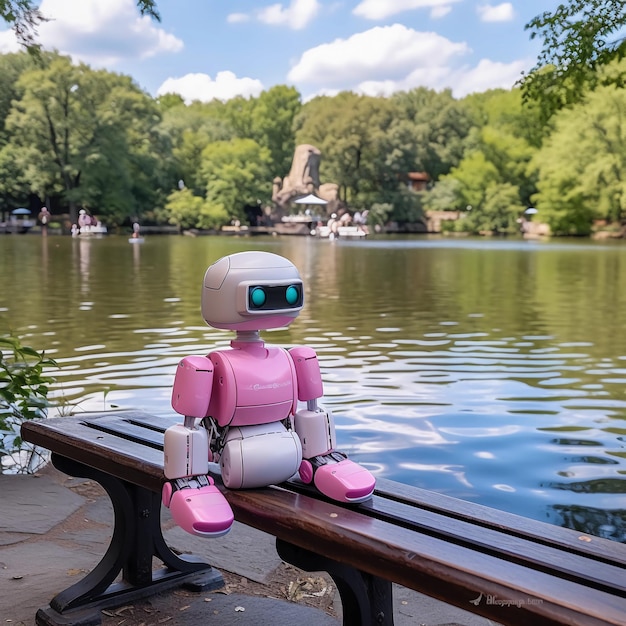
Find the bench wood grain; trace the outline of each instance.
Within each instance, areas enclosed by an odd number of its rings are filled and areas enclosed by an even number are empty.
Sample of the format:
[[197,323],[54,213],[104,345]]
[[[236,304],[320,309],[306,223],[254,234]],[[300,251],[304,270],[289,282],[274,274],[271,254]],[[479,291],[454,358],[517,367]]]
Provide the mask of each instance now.
[[[224,492],[238,521],[273,535],[282,558],[308,571],[328,571],[337,584],[344,608],[344,624],[393,624],[391,583],[396,583],[506,625],[626,625],[626,545],[379,478],[373,499],[359,505],[342,505],[328,500],[304,484],[294,481],[261,489]],[[96,481],[119,480],[127,492],[130,484],[140,488],[144,500],[151,493],[151,516],[157,516],[163,477],[163,433],[173,420],[136,411],[118,411],[27,422],[22,425],[23,439],[52,451],[55,464],[64,472],[90,472]],[[89,600],[97,603],[103,582]],[[112,500],[122,498],[118,490],[111,494]],[[160,528],[152,531],[160,538]]]

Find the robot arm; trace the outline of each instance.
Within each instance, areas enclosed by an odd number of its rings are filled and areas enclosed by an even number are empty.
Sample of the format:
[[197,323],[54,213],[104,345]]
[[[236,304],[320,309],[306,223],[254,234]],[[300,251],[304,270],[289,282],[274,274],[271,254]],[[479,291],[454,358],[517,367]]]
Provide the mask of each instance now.
[[179,362],[175,377],[174,386],[172,392],[172,406],[177,413],[195,418],[202,418],[207,416],[213,381],[213,365],[208,357],[191,355],[184,358]]
[[169,508],[175,521],[182,528],[193,535],[218,537],[228,532],[233,522],[233,513],[224,497],[214,484],[213,479],[207,475],[209,470],[209,446],[208,433],[204,427],[196,428],[196,418],[202,418],[207,415],[213,380],[213,369],[210,359],[202,356],[188,356],[181,360],[177,369],[172,395],[172,407],[185,417],[184,423],[171,426],[164,433],[164,473],[168,480],[163,487],[162,497],[164,505]]
[[169,480],[208,473],[209,453],[209,443],[206,429],[196,427],[195,420],[206,416],[210,399],[213,380],[213,367],[210,360],[203,356],[188,356],[180,361],[176,373],[172,396],[172,407],[179,413],[185,416],[184,424],[173,425],[166,430],[164,444],[164,473]]
[[307,402],[307,408],[297,411],[294,417],[294,428],[301,441],[304,459],[300,467],[300,478],[307,483],[313,483],[319,491],[336,500],[346,502],[362,502],[372,495],[376,481],[369,471],[348,459],[345,454],[334,449],[336,440],[334,421],[331,412],[317,406],[317,399],[324,395],[320,369],[315,351],[308,347],[297,347],[289,350],[295,366],[298,389],[298,400]]
[[297,380],[298,400],[307,402],[307,408],[297,411],[294,417],[294,428],[302,443],[303,455],[305,459],[329,453],[334,447],[336,441],[334,423],[331,413],[318,406],[317,399],[323,396],[323,386],[319,364],[316,353],[312,348],[304,346],[290,349],[289,352],[294,362]]

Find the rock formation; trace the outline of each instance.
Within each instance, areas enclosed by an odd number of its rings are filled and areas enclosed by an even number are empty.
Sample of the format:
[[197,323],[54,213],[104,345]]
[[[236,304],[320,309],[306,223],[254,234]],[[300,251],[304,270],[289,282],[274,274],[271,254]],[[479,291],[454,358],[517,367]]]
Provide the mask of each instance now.
[[320,184],[319,170],[321,158],[321,150],[309,144],[301,144],[296,147],[289,174],[283,179],[276,177],[273,182],[273,188],[272,199],[278,209],[287,210],[291,202],[299,197],[312,193],[329,202],[328,208],[337,203],[338,197],[338,185],[333,183]]

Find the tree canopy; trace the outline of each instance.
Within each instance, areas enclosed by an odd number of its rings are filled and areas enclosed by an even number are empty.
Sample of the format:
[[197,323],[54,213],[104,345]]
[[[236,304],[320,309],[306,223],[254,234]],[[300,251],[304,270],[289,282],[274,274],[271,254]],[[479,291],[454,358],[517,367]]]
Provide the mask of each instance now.
[[[0,211],[45,202],[56,215],[69,212],[72,220],[83,206],[112,226],[137,219],[175,224],[180,228],[216,228],[231,221],[246,221],[271,206],[273,179],[288,175],[296,144],[311,143],[321,150],[320,181],[338,184],[340,200],[348,210],[369,209],[372,222],[424,222],[424,210],[451,210],[463,212],[457,228],[477,232],[517,233],[519,219],[529,205],[537,206],[540,217],[558,234],[588,234],[601,222],[620,228],[626,221],[626,204],[622,180],[626,180],[626,158],[622,153],[626,60],[622,60],[624,45],[617,34],[626,21],[619,2],[569,0],[552,13],[545,12],[527,25],[533,37],[541,37],[545,43],[536,68],[525,79],[522,88],[496,89],[455,99],[449,90],[438,92],[422,86],[384,98],[347,92],[317,97],[305,103],[294,86],[276,85],[255,97],[186,104],[178,94],[167,94],[154,98],[140,89],[130,77],[73,63],[67,56],[40,50],[35,57],[25,53],[0,55]],[[37,18],[35,4],[25,0],[0,1],[0,17],[20,27]],[[408,173],[426,172],[427,186],[415,192]],[[142,11],[158,20],[155,2],[136,2]]]
[[[532,19],[525,27],[530,33],[531,39],[542,39],[542,47],[535,66],[531,72],[523,78],[522,85],[526,99],[538,102],[546,120],[560,109],[579,102],[587,90],[594,88],[602,78],[597,69],[623,57],[626,53],[626,41],[620,31],[626,24],[626,13],[623,0],[566,0],[552,12],[546,11]],[[626,78],[622,75],[610,77],[610,82],[623,85]]]

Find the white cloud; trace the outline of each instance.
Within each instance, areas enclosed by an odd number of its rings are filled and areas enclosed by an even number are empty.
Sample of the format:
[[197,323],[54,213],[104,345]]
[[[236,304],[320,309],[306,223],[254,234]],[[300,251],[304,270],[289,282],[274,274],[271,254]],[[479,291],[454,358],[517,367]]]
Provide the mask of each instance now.
[[222,71],[217,74],[215,80],[206,74],[198,73],[191,73],[179,78],[169,78],[161,85],[157,91],[158,96],[170,93],[179,94],[188,105],[195,100],[206,102],[216,99],[225,101],[237,96],[250,97],[257,97],[263,90],[263,85],[259,80],[248,78],[237,78],[235,74],[229,71]]
[[511,89],[520,78],[522,72],[532,66],[532,60],[520,60],[509,63],[496,62],[486,59],[482,59],[475,68],[465,68],[456,71],[451,75],[452,81],[449,85],[453,87],[453,95],[460,98],[470,93],[482,92],[494,88]]
[[127,58],[147,58],[162,53],[179,52],[183,47],[183,42],[158,26],[148,17],[139,15],[134,0],[82,0],[78,3],[74,0],[42,0],[40,7],[41,12],[51,20],[41,24],[38,29],[38,38],[43,47],[49,49],[53,48],[73,58],[98,67],[112,66]]
[[479,5],[477,8],[477,12],[482,22],[507,22],[513,20],[515,16],[515,12],[513,6],[509,1],[495,6],[489,5]]
[[20,51],[21,47],[18,43],[16,38],[12,30],[6,30],[4,31],[0,31],[0,54],[12,53]]
[[448,5],[443,5],[442,6],[432,7],[430,14],[431,19],[440,19],[452,11],[452,7]]
[[[431,8],[431,14],[434,17],[439,17],[450,11],[450,5],[462,0],[363,0],[353,9],[353,14],[360,17],[371,20],[381,20],[399,13],[424,8]],[[432,13],[439,10],[438,14]]]
[[455,43],[435,33],[429,32],[418,32],[398,23],[391,26],[377,27],[361,33],[307,50],[288,74],[288,79],[296,83],[323,85],[330,87],[349,84],[357,84],[363,81],[394,81],[402,80],[416,68],[438,68],[447,64],[456,56],[471,52],[466,43]]
[[[399,24],[391,26],[373,28],[361,33],[307,50],[288,74],[288,80],[297,85],[305,100],[315,95],[333,95],[342,90],[350,90],[372,96],[387,96],[398,91],[406,91],[422,86],[437,90],[450,88],[456,98],[493,88],[511,88],[520,77],[521,72],[532,65],[528,60],[509,63],[498,63],[485,58],[474,67],[463,61],[473,52],[465,42],[453,42],[436,33],[415,31]],[[314,93],[306,92],[309,86]]]
[[282,4],[274,4],[259,10],[257,14],[259,21],[271,25],[287,26],[292,29],[296,30],[300,30],[307,26],[315,17],[320,10],[321,6],[318,0],[292,0],[289,6],[284,8]]
[[239,23],[246,22],[250,20],[250,16],[244,13],[232,13],[227,16],[227,22],[230,23]]

